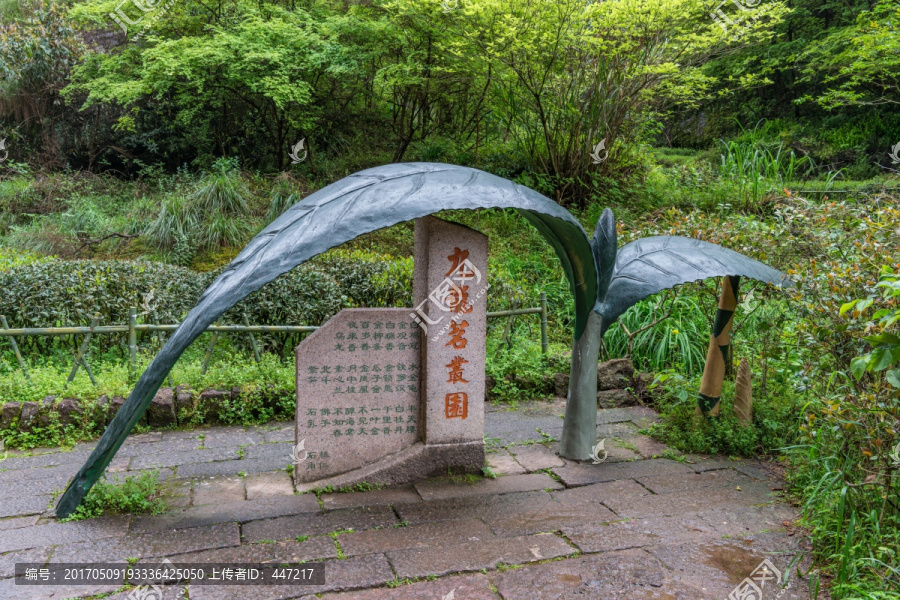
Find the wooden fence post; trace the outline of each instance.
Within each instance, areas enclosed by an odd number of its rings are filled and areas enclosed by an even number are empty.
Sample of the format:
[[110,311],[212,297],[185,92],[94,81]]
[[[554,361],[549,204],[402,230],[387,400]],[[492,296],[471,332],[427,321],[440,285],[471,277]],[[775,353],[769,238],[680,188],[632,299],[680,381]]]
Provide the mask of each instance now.
[[541,317],[540,321],[542,354],[547,356],[548,350],[548,333],[547,335],[548,322],[547,301],[545,292],[540,292],[540,299]]
[[[14,337],[12,336],[7,336],[13,349],[14,353],[27,381],[31,384],[31,380],[25,365],[24,361]],[[0,322],[2,325],[4,330],[8,330],[9,328],[7,320],[5,316],[0,316]]]
[[80,364],[84,366],[87,373],[93,385],[97,386],[97,382],[86,359],[86,355],[88,351],[91,337],[92,337],[94,328],[96,328],[99,322],[99,314],[92,319],[89,332],[85,334],[85,337],[76,355],[75,361],[73,365],[73,368],[68,377],[65,386],[73,381]]
[[129,380],[133,383],[136,373],[137,336],[136,328],[137,320],[137,308],[133,307],[129,309],[128,326],[128,339],[129,361]]

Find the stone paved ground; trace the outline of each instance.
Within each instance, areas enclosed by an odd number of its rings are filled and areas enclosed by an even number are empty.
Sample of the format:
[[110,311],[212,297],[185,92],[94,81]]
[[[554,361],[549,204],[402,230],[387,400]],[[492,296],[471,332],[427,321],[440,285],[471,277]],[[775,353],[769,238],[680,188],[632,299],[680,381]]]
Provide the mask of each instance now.
[[[499,477],[472,482],[440,478],[402,487],[354,493],[296,494],[287,471],[294,432],[289,422],[249,428],[219,427],[196,431],[167,431],[131,436],[110,467],[111,478],[158,468],[167,483],[171,510],[156,516],[111,516],[80,522],[58,523],[48,510],[53,492],[65,486],[92,448],[79,443],[72,451],[45,450],[26,457],[12,454],[0,466],[0,599],[105,597],[124,600],[134,591],[117,585],[86,587],[25,587],[12,585],[15,562],[136,562],[152,565],[167,557],[178,562],[325,562],[326,585],[246,587],[187,584],[165,588],[164,598],[256,600],[282,598],[345,600],[453,599],[457,600],[644,599],[724,600],[766,558],[784,572],[797,555],[805,572],[809,562],[804,535],[793,527],[798,512],[778,497],[779,480],[763,463],[693,456],[686,463],[659,457],[667,448],[637,431],[656,417],[648,408],[598,410],[598,437],[607,439],[608,461],[597,465],[564,461],[554,453],[562,425],[563,400],[522,405],[515,412],[489,407],[486,422],[490,467]],[[795,568],[790,570],[791,587],[780,593],[769,584],[764,599],[808,599],[811,594]]]

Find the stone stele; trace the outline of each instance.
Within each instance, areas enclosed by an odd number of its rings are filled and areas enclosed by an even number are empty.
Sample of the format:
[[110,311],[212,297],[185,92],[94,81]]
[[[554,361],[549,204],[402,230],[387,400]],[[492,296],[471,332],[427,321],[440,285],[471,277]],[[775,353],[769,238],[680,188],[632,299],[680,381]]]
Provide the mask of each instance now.
[[483,443],[484,417],[487,293],[487,236],[469,228],[432,217],[416,219],[415,234],[414,298],[417,320],[428,327],[422,345],[425,421],[425,441],[429,444],[440,444],[474,442]]
[[419,439],[420,342],[421,330],[411,318],[409,309],[344,309],[300,344],[296,350],[297,395],[296,430],[297,447],[294,458],[295,479],[298,484],[316,481],[359,468],[409,447]]

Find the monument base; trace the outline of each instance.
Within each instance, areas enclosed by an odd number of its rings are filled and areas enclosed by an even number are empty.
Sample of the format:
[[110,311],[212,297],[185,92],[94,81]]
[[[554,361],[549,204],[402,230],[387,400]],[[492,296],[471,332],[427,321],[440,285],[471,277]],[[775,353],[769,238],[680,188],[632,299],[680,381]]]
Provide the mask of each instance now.
[[485,463],[485,454],[483,441],[442,444],[426,444],[419,442],[402,450],[363,467],[337,475],[312,482],[301,483],[295,482],[298,493],[329,486],[339,488],[364,483],[389,486],[403,484],[424,479],[431,476],[445,475],[450,468],[456,472],[473,473],[480,473]]

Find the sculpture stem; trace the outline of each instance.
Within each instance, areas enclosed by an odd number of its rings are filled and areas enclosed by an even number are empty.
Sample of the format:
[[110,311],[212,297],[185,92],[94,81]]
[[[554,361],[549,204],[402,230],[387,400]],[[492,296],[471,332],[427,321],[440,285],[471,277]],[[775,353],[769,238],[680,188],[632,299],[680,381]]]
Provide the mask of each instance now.
[[591,453],[596,440],[597,398],[597,366],[602,336],[602,316],[591,310],[583,335],[574,341],[573,346],[568,396],[560,448],[560,457],[576,460],[587,460],[591,458]]

